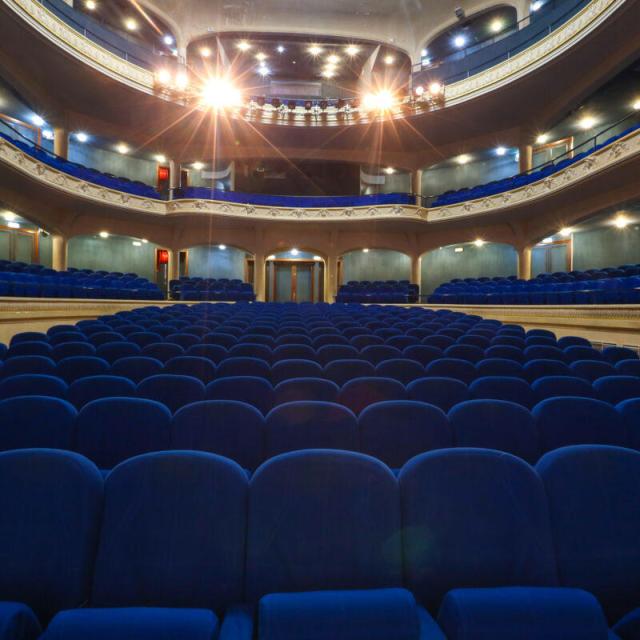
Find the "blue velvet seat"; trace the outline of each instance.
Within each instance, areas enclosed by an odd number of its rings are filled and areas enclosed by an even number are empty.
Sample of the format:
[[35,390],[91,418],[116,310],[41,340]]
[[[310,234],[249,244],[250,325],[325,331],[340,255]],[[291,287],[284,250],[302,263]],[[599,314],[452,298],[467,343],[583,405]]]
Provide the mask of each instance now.
[[59,344],[53,347],[52,353],[52,357],[55,361],[59,361],[65,358],[75,356],[95,356],[96,352],[96,348],[88,342],[82,341],[74,341]]
[[403,358],[407,358],[418,362],[424,366],[425,366],[430,362],[442,358],[444,353],[441,348],[420,344],[422,345],[417,345],[408,347],[403,350]]
[[408,358],[397,358],[383,361],[376,366],[376,375],[382,377],[391,378],[398,381],[404,385],[408,384],[414,380],[425,376],[425,370],[423,365],[416,361]]
[[453,446],[453,435],[446,414],[436,406],[412,400],[389,400],[370,405],[361,412],[358,418],[361,451],[378,459],[394,469],[398,469],[414,456],[424,452]]
[[592,386],[587,380],[578,377],[560,376],[548,376],[539,378],[532,383],[531,387],[538,401],[541,401],[548,398],[563,396],[584,397],[594,397],[594,391]]
[[110,373],[110,364],[105,360],[96,356],[72,356],[64,358],[57,362],[55,370],[55,375],[61,377],[69,384],[80,378],[98,375],[106,375]]
[[136,343],[127,341],[121,342],[111,342],[98,346],[96,350],[96,356],[102,358],[111,364],[121,358],[137,356],[141,354],[141,348]]
[[329,362],[324,368],[324,376],[328,379],[333,381],[340,387],[350,380],[359,377],[371,377],[375,376],[375,366],[370,362],[363,359],[342,359]]
[[378,377],[363,377],[350,380],[343,385],[338,396],[338,402],[347,407],[357,415],[368,406],[379,402],[393,400],[402,400],[406,399],[406,391],[404,385],[400,382],[392,378]]
[[136,384],[148,377],[162,373],[164,369],[164,363],[157,359],[146,356],[135,356],[118,359],[114,362],[111,368],[111,375],[126,377]]
[[333,381],[319,377],[301,377],[297,378],[290,378],[277,384],[274,389],[274,406],[290,402],[308,400],[331,402],[337,402],[340,389]]
[[311,377],[322,377],[323,373],[323,368],[315,360],[297,359],[289,359],[285,360],[280,360],[274,363],[271,368],[271,382],[275,385],[281,382],[292,378]]
[[19,356],[43,356],[48,358],[52,358],[53,348],[48,342],[38,341],[21,341],[11,345],[4,357],[4,361]]
[[640,378],[635,376],[619,375],[612,375],[596,379],[593,383],[594,392],[596,397],[604,401],[615,405],[625,400],[632,398],[640,397]]
[[502,376],[477,377],[469,386],[469,391],[473,399],[480,399],[503,400],[519,404],[527,408],[532,408],[538,399],[528,383],[520,377]]
[[22,374],[56,375],[56,364],[51,358],[43,356],[32,355],[30,356],[16,356],[3,363],[2,369],[1,369],[3,377],[15,376]]
[[30,396],[37,395],[62,398],[66,398],[67,390],[67,385],[63,379],[54,376],[39,374],[20,374],[15,376],[11,376],[0,380],[0,399],[9,398],[16,396]]
[[248,403],[257,408],[261,413],[266,414],[274,405],[274,391],[271,382],[264,377],[250,376],[230,376],[225,378],[219,378],[208,384],[205,393],[205,400],[235,400]]
[[169,359],[164,365],[164,373],[168,374],[189,376],[197,378],[205,385],[214,379],[216,372],[216,367],[210,359],[201,357],[185,355]]
[[177,344],[173,344],[161,342],[149,344],[143,347],[141,355],[147,357],[156,359],[164,363],[172,358],[184,355],[185,351],[183,347]]
[[241,468],[230,460],[204,452],[162,452],[137,457],[121,464],[109,474],[105,484],[105,506],[89,608],[64,612],[53,618],[46,636],[55,639],[118,638],[128,637],[197,640],[216,638],[225,610],[242,599],[243,573],[246,527],[247,479]]
[[217,378],[245,376],[262,377],[268,380],[271,378],[271,368],[268,362],[262,359],[251,357],[229,357],[221,362],[218,367],[216,374]]
[[184,375],[163,373],[143,379],[137,386],[136,393],[138,397],[161,402],[173,413],[185,405],[203,400],[205,395],[205,386],[200,379],[190,375]]
[[438,377],[431,377],[418,379],[407,385],[407,396],[409,400],[424,402],[436,406],[447,413],[453,406],[470,398],[470,394],[467,385],[463,382],[454,378]]
[[440,377],[445,377],[457,379],[466,384],[470,384],[476,377],[476,370],[474,365],[470,362],[456,358],[449,358],[445,357],[431,362],[426,366],[426,375],[431,377],[435,376]]
[[118,397],[132,397],[136,395],[136,385],[129,378],[113,375],[99,375],[80,378],[71,383],[68,389],[67,395],[67,399],[79,410],[88,403],[99,398]]
[[600,377],[615,375],[616,370],[612,364],[604,361],[594,360],[583,360],[581,361],[575,361],[570,364],[570,369],[573,375],[580,377],[591,382]]

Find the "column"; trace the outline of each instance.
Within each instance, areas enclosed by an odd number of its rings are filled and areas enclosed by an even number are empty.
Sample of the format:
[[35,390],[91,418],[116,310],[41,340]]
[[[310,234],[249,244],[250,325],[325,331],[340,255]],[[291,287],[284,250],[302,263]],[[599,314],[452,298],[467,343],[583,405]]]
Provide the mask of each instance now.
[[230,163],[229,186],[230,184],[229,189],[231,191],[235,191],[235,182],[236,168],[236,164],[235,160]]
[[63,127],[54,127],[54,154],[62,158],[68,159],[68,142],[69,138],[68,131]]
[[169,160],[169,168],[170,174],[169,178],[170,198],[173,199],[173,190],[180,187],[180,164],[173,160]]
[[532,251],[531,247],[525,247],[518,250],[518,278],[525,280],[531,279],[532,263]]
[[411,284],[421,285],[421,256],[417,256],[413,255],[415,256],[411,256]]
[[256,295],[256,300],[262,302],[266,301],[266,266],[265,253],[259,252],[254,255],[254,291]]
[[413,171],[411,175],[411,189],[412,193],[416,195],[416,206],[422,206],[422,183],[423,171],[420,169]]
[[179,250],[170,249],[169,252],[168,277],[168,283],[172,280],[179,280]]
[[531,170],[533,165],[533,149],[532,145],[524,145],[519,147],[519,168],[520,174]]
[[325,301],[331,303],[335,302],[335,297],[338,291],[338,255],[335,253],[330,253],[327,257],[326,263],[325,294]]
[[67,264],[68,246],[66,238],[61,235],[56,234],[51,236],[52,244],[52,268],[58,271],[65,271],[67,268]]

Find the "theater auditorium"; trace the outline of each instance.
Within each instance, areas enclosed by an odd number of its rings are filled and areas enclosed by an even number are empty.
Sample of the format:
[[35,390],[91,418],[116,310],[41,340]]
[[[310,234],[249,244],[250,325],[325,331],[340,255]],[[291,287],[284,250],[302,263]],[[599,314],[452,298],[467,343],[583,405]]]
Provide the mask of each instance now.
[[0,0],[0,640],[640,640],[640,0]]

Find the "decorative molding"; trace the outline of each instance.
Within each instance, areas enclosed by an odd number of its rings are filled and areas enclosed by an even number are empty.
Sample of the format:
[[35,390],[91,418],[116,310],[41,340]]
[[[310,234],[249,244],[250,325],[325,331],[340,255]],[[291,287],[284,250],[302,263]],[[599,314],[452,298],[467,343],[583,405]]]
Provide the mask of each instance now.
[[0,138],[0,161],[46,187],[58,189],[72,196],[104,205],[139,213],[164,216],[198,215],[207,214],[215,216],[263,220],[328,222],[395,219],[428,222],[439,222],[505,210],[547,197],[640,154],[640,129],[560,171],[539,181],[520,188],[479,199],[431,209],[408,205],[384,205],[338,208],[303,208],[269,207],[212,200],[190,199],[165,201],[142,197],[114,190],[79,179],[41,162],[16,147],[4,138]]
[[453,219],[490,213],[508,209],[547,197],[561,190],[565,189],[617,164],[624,162],[640,153],[640,130],[636,130],[623,138],[573,164],[568,167],[538,181],[516,189],[478,199],[430,209],[427,215],[427,221],[432,222],[448,221]]
[[528,73],[546,64],[595,30],[613,13],[624,4],[626,0],[592,0],[584,8],[546,37],[505,61],[463,80],[445,86],[445,102],[448,107],[489,92],[516,80]]
[[104,48],[80,33],[55,15],[36,0],[2,0],[6,5],[47,39],[93,68],[110,77],[137,89],[153,94],[154,80],[153,72],[132,63]]

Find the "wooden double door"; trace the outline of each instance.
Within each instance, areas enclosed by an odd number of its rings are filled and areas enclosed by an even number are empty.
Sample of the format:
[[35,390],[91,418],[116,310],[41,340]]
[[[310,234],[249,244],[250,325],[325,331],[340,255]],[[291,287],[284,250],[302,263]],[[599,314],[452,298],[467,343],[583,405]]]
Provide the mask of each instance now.
[[267,300],[278,302],[318,302],[324,300],[324,264],[308,260],[283,260],[271,260],[267,262]]

